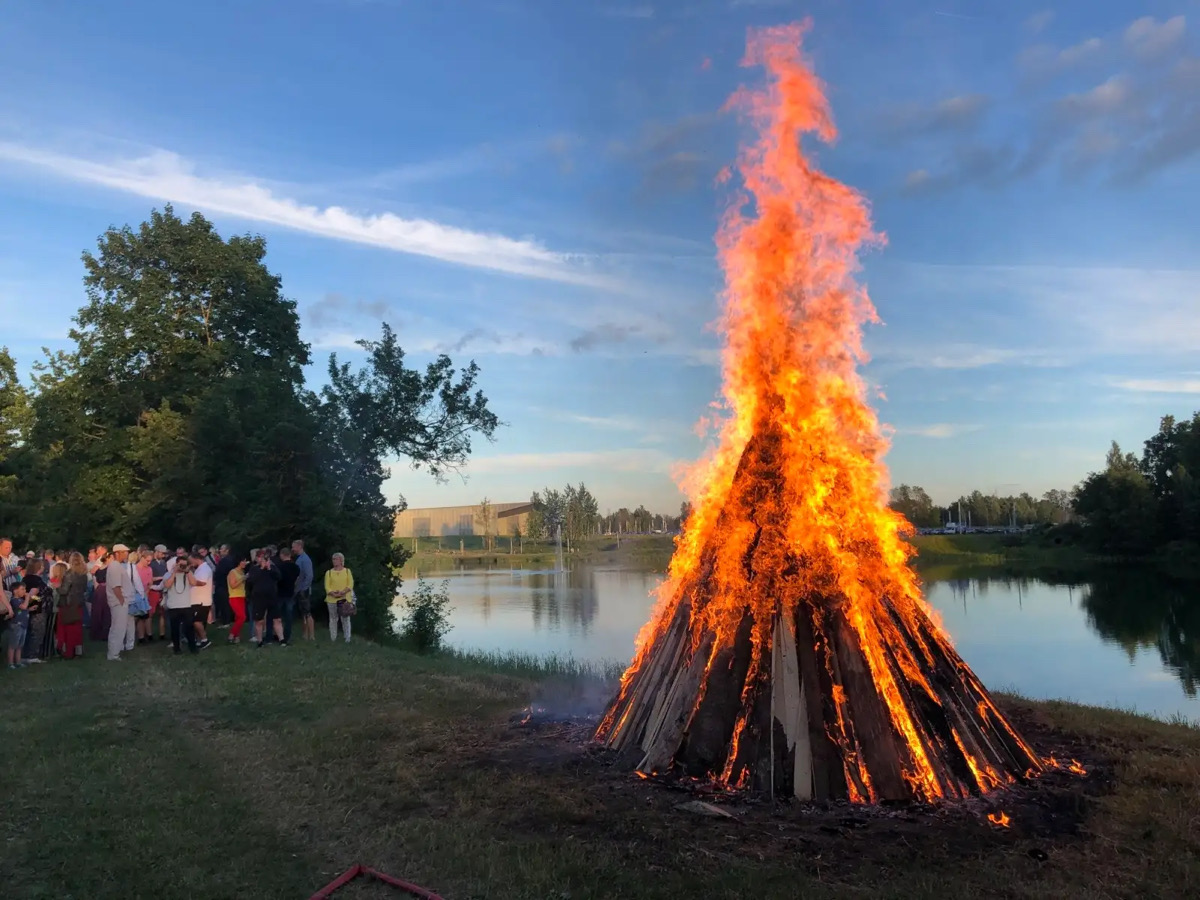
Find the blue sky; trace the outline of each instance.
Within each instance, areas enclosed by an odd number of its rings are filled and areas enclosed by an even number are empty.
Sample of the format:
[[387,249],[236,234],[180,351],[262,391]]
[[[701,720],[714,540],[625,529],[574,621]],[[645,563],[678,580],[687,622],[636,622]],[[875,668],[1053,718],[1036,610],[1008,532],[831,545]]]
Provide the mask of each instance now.
[[1100,463],[1111,438],[1138,450],[1163,413],[1188,414],[1200,405],[1200,44],[1197,0],[1071,3],[700,0],[609,2],[538,0],[217,0],[201,4],[8,0],[0,10],[0,337],[27,370],[44,346],[58,348],[83,297],[79,256],[109,224],[137,223],[166,202],[213,217],[224,233],[261,232],[316,354],[315,383],[331,350],[354,359],[353,340],[392,322],[416,362],[440,351],[481,364],[484,388],[508,428],[477,450],[467,479],[441,485],[398,464],[388,488],[420,506],[520,499],[539,486],[586,480],[605,510],[643,502],[661,512],[679,506],[671,470],[702,452],[692,427],[719,389],[713,321],[720,283],[711,240],[724,199],[713,177],[734,156],[740,126],[719,110],[731,90],[757,74],[738,67],[747,26],[813,17],[808,49],[829,89],[842,138],[818,153],[823,166],[867,194],[889,245],[865,259],[865,278],[885,324],[870,331],[868,376],[894,434],[892,480],[924,484],[939,501],[977,487],[1001,492],[1069,487]]

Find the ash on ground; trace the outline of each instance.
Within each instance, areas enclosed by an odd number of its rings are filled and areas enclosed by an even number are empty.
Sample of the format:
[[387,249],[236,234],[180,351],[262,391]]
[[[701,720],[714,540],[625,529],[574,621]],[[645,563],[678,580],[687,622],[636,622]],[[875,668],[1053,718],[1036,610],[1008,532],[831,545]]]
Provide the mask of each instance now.
[[578,683],[547,684],[541,687],[528,706],[511,718],[512,724],[526,727],[555,726],[571,726],[586,727],[592,730],[597,726],[615,689],[615,685],[589,681]]
[[[536,702],[514,716],[472,760],[474,765],[512,774],[533,775],[554,797],[571,795],[575,824],[555,826],[583,833],[593,829],[643,842],[652,834],[689,835],[699,854],[722,853],[743,841],[756,857],[801,854],[823,871],[837,871],[841,860],[870,858],[889,865],[911,857],[915,847],[961,859],[1015,847],[1041,865],[1049,849],[1063,841],[1087,840],[1085,818],[1097,799],[1113,790],[1113,764],[1075,737],[1044,725],[1020,706],[1009,711],[1014,723],[1044,757],[1078,761],[1086,776],[1060,764],[1027,782],[972,798],[935,804],[895,803],[864,806],[842,801],[804,802],[727,788],[719,783],[674,772],[644,777],[593,738],[603,708]],[[544,813],[532,807],[525,813],[530,829],[545,828]]]

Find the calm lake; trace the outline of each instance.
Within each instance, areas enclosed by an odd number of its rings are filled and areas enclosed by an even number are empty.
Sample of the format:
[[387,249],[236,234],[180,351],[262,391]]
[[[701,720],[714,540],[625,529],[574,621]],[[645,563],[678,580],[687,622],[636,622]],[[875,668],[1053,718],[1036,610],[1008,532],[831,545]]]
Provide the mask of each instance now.
[[[1000,578],[963,574],[928,573],[927,595],[961,654],[988,686],[1042,699],[1061,698],[1089,704],[1124,708],[1168,718],[1176,714],[1200,720],[1197,678],[1200,673],[1200,603],[1176,587],[1140,572],[1113,570],[1085,580],[1057,583],[1037,578]],[[660,574],[629,569],[576,567],[565,573],[502,568],[442,569],[418,573],[432,581],[448,580],[453,611],[448,642],[456,648],[567,655],[582,661],[629,661],[634,637],[649,615]],[[405,570],[405,592],[414,584],[417,570],[411,566]]]

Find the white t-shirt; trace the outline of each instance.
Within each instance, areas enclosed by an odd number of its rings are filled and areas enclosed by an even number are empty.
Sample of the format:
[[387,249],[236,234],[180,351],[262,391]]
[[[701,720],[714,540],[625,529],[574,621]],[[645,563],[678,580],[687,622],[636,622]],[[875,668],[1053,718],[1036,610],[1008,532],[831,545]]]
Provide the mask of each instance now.
[[192,587],[188,584],[186,575],[181,573],[164,579],[164,600],[168,609],[188,609],[192,604],[191,595]]
[[191,605],[213,606],[213,584],[214,572],[209,563],[204,562],[196,568],[192,574],[197,581],[206,582],[201,586],[191,585]]

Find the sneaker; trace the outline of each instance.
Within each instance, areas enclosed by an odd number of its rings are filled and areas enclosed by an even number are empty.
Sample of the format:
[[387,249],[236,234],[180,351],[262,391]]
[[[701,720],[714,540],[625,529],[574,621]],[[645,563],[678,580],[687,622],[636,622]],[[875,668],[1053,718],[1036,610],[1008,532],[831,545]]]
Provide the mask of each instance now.
[[205,639],[198,644],[198,649],[205,649],[211,646],[211,640]]
[[280,642],[280,646],[285,648],[289,646],[289,642],[286,640],[284,640]]

